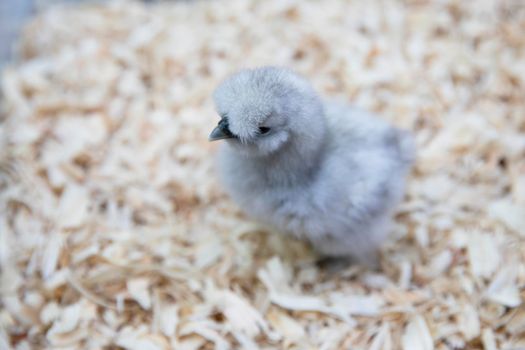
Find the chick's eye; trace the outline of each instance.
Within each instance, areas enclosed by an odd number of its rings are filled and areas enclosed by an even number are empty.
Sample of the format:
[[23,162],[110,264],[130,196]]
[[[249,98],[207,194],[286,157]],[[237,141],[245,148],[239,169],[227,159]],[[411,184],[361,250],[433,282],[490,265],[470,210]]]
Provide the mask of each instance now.
[[270,130],[270,128],[266,127],[259,127],[259,130],[260,134],[267,134]]

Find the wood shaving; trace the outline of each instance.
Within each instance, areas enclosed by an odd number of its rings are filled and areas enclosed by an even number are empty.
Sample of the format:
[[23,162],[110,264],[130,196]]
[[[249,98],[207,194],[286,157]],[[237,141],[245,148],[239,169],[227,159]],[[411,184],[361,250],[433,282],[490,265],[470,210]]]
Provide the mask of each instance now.
[[[209,1],[142,3],[126,1],[51,6],[28,23],[19,42],[19,59],[2,72],[0,134],[0,349],[376,349],[516,349],[525,347],[525,16],[525,7],[519,0],[443,1],[283,1],[227,0]],[[388,242],[383,247],[380,272],[354,266],[333,275],[318,268],[310,248],[250,221],[222,191],[214,169],[215,145],[206,140],[217,119],[211,100],[213,90],[230,72],[261,65],[287,65],[307,77],[324,96],[341,98],[416,133],[418,159]]]

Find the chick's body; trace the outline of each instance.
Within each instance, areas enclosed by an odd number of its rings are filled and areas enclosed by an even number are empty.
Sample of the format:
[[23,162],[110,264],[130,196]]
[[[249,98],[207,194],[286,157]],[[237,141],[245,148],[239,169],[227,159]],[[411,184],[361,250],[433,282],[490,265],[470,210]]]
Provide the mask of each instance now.
[[[322,255],[332,257],[351,257],[365,263],[375,263],[375,252],[386,236],[393,210],[403,196],[405,179],[414,155],[414,146],[410,135],[365,112],[340,103],[321,101],[301,78],[288,86],[289,80],[298,78],[293,73],[277,68],[264,68],[247,72],[244,79],[256,81],[254,90],[235,94],[243,110],[253,102],[251,95],[264,91],[267,84],[262,83],[257,79],[268,75],[278,98],[264,102],[273,105],[270,109],[278,122],[259,120],[258,127],[264,124],[272,125],[271,130],[278,134],[284,128],[287,132],[286,140],[270,152],[260,151],[244,152],[244,144],[259,143],[270,135],[255,134],[254,138],[232,140],[220,150],[219,159],[221,177],[227,191],[247,214],[274,227],[280,231],[308,241]],[[215,96],[219,111],[237,120],[230,122],[233,136],[241,128],[243,117],[235,114],[224,100],[225,95],[218,91]],[[234,90],[237,85],[244,86],[233,78],[218,89]],[[299,119],[299,125],[282,122],[283,116],[287,119]],[[285,93],[275,87],[276,81],[288,89]],[[295,103],[299,104],[291,108],[286,107]]]

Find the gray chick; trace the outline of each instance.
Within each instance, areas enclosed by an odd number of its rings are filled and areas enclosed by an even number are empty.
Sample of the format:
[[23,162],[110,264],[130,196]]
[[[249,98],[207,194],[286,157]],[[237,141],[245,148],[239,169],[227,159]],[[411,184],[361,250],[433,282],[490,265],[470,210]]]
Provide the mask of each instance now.
[[225,139],[226,143],[219,151],[219,167],[222,181],[228,193],[246,213],[258,220],[271,225],[280,231],[309,242],[322,257],[356,260],[367,265],[376,266],[378,248],[387,235],[394,208],[403,197],[406,177],[414,160],[415,150],[412,136],[365,112],[341,103],[323,102],[308,82],[288,69],[273,67],[264,67],[239,72],[225,80],[215,91],[214,96],[217,111],[222,118],[209,137],[211,141]]

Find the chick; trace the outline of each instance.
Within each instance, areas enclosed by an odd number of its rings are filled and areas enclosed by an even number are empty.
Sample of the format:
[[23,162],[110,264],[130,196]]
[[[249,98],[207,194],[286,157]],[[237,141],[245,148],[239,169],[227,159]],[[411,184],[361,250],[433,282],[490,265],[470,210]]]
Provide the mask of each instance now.
[[387,123],[363,111],[341,103],[323,101],[305,79],[287,69],[275,67],[264,67],[238,72],[220,84],[214,94],[216,109],[222,120],[209,136],[210,141],[225,139],[227,143],[220,148],[218,161],[222,182],[234,201],[250,216],[274,227],[279,231],[307,241],[324,257],[350,259],[368,265],[376,266],[378,249],[388,233],[393,211],[403,197],[406,178],[414,159],[415,151],[411,134],[393,127]]

